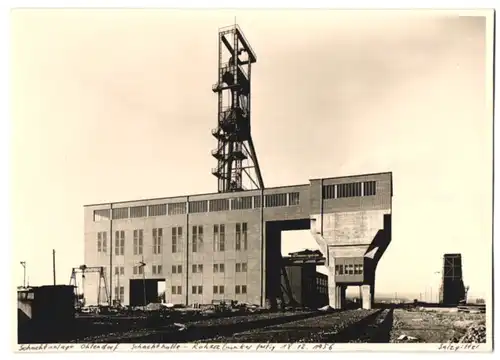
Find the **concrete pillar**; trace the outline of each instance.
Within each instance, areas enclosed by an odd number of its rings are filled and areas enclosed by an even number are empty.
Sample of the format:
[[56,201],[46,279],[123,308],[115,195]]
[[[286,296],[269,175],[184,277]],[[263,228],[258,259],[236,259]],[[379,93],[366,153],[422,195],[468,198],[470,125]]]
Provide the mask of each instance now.
[[343,285],[342,285],[340,287],[339,285],[340,295],[340,308],[343,309],[346,307],[346,292],[347,286]]
[[371,288],[371,286],[369,285],[363,285],[361,286],[362,300],[362,308],[365,309],[371,309],[372,307]]
[[337,309],[338,307],[337,289],[337,285],[335,279],[335,273],[329,266],[328,271],[328,286],[329,306],[332,308]]
[[328,274],[328,287],[329,305],[331,308],[336,309],[340,308],[340,304],[338,298],[338,294],[336,280],[335,275],[336,277],[335,270],[335,259],[332,255],[328,260],[327,266]]
[[342,309],[345,307],[346,301],[346,286],[344,285],[339,285],[335,284],[334,286],[330,287],[329,286],[329,291],[331,291],[330,296],[330,304],[329,302],[330,307],[334,308],[335,309]]

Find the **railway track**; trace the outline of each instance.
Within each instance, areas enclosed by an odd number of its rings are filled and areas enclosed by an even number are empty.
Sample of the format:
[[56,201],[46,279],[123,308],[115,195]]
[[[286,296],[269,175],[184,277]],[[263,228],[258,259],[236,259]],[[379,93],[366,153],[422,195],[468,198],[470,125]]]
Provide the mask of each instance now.
[[240,315],[196,320],[179,323],[170,322],[163,325],[159,325],[152,327],[147,327],[130,331],[120,332],[93,337],[88,337],[74,341],[75,342],[112,343],[174,343],[192,342],[198,340],[202,340],[216,336],[230,336],[236,332],[243,331],[306,318],[313,318],[323,314],[316,312],[302,312],[300,313],[267,313]]
[[312,318],[308,318],[256,329],[244,332],[240,332],[228,337],[219,336],[204,340],[204,342],[216,342],[257,343],[335,343],[358,342],[374,342],[381,343],[389,341],[389,334],[392,327],[392,310],[387,309],[383,310],[354,310],[331,313]]
[[385,310],[380,310],[345,328],[339,332],[326,339],[325,342],[344,343],[388,343],[390,340],[390,332],[392,328],[393,320],[393,309],[383,309]]
[[181,324],[165,323],[152,327],[147,327],[121,332],[76,340],[72,342],[113,343],[184,343],[188,342],[221,343],[315,343],[375,342],[388,342],[390,330],[392,326],[392,310],[380,310],[355,310],[339,311],[331,313],[315,312],[287,313],[267,313],[232,316],[188,321]]

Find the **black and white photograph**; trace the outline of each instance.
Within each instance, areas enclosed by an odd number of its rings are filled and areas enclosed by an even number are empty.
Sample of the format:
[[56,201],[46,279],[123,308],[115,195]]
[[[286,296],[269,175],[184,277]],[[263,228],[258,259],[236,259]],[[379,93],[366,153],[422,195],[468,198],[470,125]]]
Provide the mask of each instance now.
[[12,296],[17,293],[17,316],[14,326],[15,352],[198,351],[434,351],[493,351],[493,139],[494,10],[189,9],[133,8],[17,8],[10,11],[9,89],[10,155],[10,203]]

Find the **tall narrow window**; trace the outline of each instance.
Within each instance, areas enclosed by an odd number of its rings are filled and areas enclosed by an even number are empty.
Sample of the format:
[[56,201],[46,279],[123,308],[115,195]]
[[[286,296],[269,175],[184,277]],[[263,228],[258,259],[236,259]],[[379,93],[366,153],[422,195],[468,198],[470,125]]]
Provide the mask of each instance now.
[[192,251],[195,252],[199,252],[203,251],[202,247],[203,243],[203,226],[193,226],[192,231]]
[[197,239],[198,243],[198,251],[203,251],[203,226],[198,226],[198,237]]
[[225,251],[225,225],[223,224],[221,224],[219,228],[220,232],[219,237],[220,235],[219,249],[217,250],[222,252]]
[[235,246],[237,251],[242,251],[247,250],[247,223],[237,223],[236,226],[236,244]]
[[153,231],[153,253],[156,254],[161,254],[162,250],[163,230],[162,228],[154,228]]
[[218,251],[219,243],[219,225],[215,224],[213,228],[213,252]]
[[137,229],[133,231],[133,237],[134,251],[134,255],[142,255],[143,253],[143,230],[141,229]]
[[177,251],[177,227],[173,227],[172,230],[172,253],[176,253]]
[[117,300],[121,303],[125,302],[124,301],[124,288],[123,286],[115,287],[115,296],[116,300]]
[[197,231],[198,227],[197,226],[193,226],[192,231],[192,252],[197,252],[198,248],[197,247]]
[[115,231],[115,255],[124,255],[125,235],[125,231],[123,230],[118,230],[120,231]]
[[[97,244],[98,252],[106,253],[107,251],[107,233],[105,232],[98,232],[97,235]],[[110,246],[112,249],[112,244]]]
[[247,250],[247,243],[248,245],[247,238],[247,234],[248,236],[247,229],[247,223],[242,223],[242,250]]
[[103,233],[99,232],[97,234],[97,252],[102,252],[102,234]]
[[241,250],[241,224],[239,223],[236,224],[235,248],[237,251]]
[[173,227],[172,230],[172,253],[181,252],[182,250],[182,243],[181,245],[182,237],[182,227]]
[[102,240],[102,244],[103,252],[106,253],[107,253],[107,232],[103,232]]

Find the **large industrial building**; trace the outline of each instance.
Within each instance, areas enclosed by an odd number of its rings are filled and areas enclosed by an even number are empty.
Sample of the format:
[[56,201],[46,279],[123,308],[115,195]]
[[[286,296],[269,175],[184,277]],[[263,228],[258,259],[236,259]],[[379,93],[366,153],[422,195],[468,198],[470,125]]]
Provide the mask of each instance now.
[[[328,271],[328,303],[336,309],[344,305],[346,286],[360,286],[363,308],[370,308],[373,301],[376,266],[391,239],[392,173],[383,173],[313,179],[304,184],[269,188],[264,185],[250,131],[250,89],[251,65],[258,60],[238,25],[219,30],[219,57],[218,80],[211,90],[219,96],[217,127],[211,132],[217,141],[217,147],[212,153],[218,164],[212,171],[218,181],[218,191],[214,193],[90,205],[84,206],[85,228],[85,267],[95,269],[102,267],[105,271],[86,275],[84,288],[88,304],[98,302],[98,292],[104,301],[108,295],[126,305],[141,305],[157,300],[157,282],[165,281],[165,302],[176,304],[206,304],[222,300],[275,306],[279,298],[283,298],[282,274],[289,261],[281,256],[281,231],[310,229],[323,256],[311,260],[316,265],[325,265]],[[251,190],[246,184],[254,184]]]

